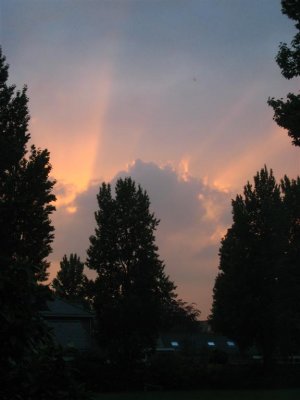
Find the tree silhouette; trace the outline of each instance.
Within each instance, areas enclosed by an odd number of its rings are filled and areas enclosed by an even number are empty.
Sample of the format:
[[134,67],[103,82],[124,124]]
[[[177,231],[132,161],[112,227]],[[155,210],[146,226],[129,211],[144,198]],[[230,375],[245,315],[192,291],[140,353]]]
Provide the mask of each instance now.
[[88,299],[90,294],[90,290],[91,283],[88,279],[83,272],[84,270],[84,264],[77,255],[70,253],[69,259],[65,254],[60,264],[60,269],[57,273],[56,278],[53,279],[52,284],[55,294],[64,299],[88,305]]
[[136,187],[135,182],[130,178],[117,180],[114,199],[112,196],[110,184],[102,184],[98,196],[99,209],[95,214],[97,225],[94,235],[90,237],[87,265],[97,271],[95,305],[99,327],[98,337],[101,345],[107,349],[109,358],[119,363],[130,365],[155,348],[158,333],[164,323],[165,311],[176,304],[175,286],[166,275],[164,271],[165,266],[159,257],[154,234],[159,222],[150,211],[150,203],[148,195],[140,186]]
[[[8,74],[8,68],[0,48],[0,226],[0,288],[0,310],[1,376],[7,378],[7,387],[11,379],[17,379],[26,375],[26,358],[43,330],[42,326],[38,321],[37,313],[40,294],[38,283],[46,278],[48,265],[46,259],[51,249],[50,245],[53,239],[53,228],[49,218],[55,207],[51,203],[56,199],[52,192],[54,182],[48,178],[51,168],[49,161],[49,154],[47,150],[40,150],[32,146],[28,157],[26,157],[28,141],[31,137],[28,131],[29,113],[28,115],[26,88],[21,91],[16,91],[15,86],[7,84]],[[5,383],[0,389],[5,390]]]
[[48,329],[39,316],[39,310],[49,291],[46,286],[39,284],[47,278],[48,263],[45,258],[50,254],[54,228],[51,223],[50,217],[54,209],[53,203],[56,197],[52,193],[54,182],[49,176],[51,169],[48,151],[37,149],[34,145],[28,150],[30,135],[28,131],[29,113],[28,114],[26,87],[19,91],[12,85],[8,85],[8,67],[0,47],[0,374],[1,378],[0,391],[0,398],[4,400],[42,399],[46,400],[61,399],[79,399],[75,381],[70,384],[70,377],[65,367],[61,352],[53,344]]
[[[286,43],[281,43],[279,51],[277,55],[276,60],[281,70],[283,76],[288,79],[296,77],[300,75],[300,0],[282,0],[282,13],[287,15],[288,17],[296,22],[295,26],[298,31],[291,43],[289,48]],[[269,98],[268,103],[274,110],[274,119],[278,125],[288,130],[288,134],[292,139],[292,143],[296,146],[300,146],[300,95],[289,93],[287,96],[287,100],[279,99]]]
[[299,337],[300,307],[299,296],[300,288],[299,253],[300,249],[299,232],[299,225],[300,179],[290,181],[286,176],[279,186],[275,180],[272,172],[265,167],[254,178],[254,187],[249,182],[244,188],[244,196],[238,196],[232,202],[233,224],[222,241],[220,251],[219,273],[215,281],[211,322],[214,329],[225,334],[236,341],[243,351],[255,344],[262,353],[267,366],[276,352],[292,352],[295,344]]

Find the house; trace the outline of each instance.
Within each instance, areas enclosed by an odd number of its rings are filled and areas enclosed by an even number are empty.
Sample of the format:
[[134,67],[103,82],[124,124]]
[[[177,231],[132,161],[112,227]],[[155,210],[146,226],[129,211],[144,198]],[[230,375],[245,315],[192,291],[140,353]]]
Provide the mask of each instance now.
[[191,332],[170,331],[161,333],[157,342],[156,351],[161,354],[166,353],[174,353],[178,352],[197,357],[204,360],[209,359],[223,358],[235,362],[239,357],[239,349],[235,342],[224,336],[216,334],[212,331],[208,322],[206,321],[199,321],[197,327]]
[[87,351],[93,347],[93,328],[94,314],[87,310],[79,304],[75,304],[65,300],[55,297],[53,300],[47,301],[43,309],[40,313],[46,323],[52,330],[55,339],[63,348],[74,348],[80,351]]
[[[73,303],[54,296],[53,300],[47,301],[43,309],[40,313],[46,323],[52,330],[55,339],[62,347],[67,349],[73,348],[82,351],[94,350],[97,348],[93,336],[94,314],[77,303]],[[199,321],[197,329],[193,332],[182,332],[176,331],[162,332],[159,337],[156,347],[156,353],[163,354],[181,352],[205,359],[216,352],[221,352],[227,355],[229,359],[233,360],[237,357],[238,349],[235,343],[223,336],[217,335],[212,332],[209,325],[206,321]]]

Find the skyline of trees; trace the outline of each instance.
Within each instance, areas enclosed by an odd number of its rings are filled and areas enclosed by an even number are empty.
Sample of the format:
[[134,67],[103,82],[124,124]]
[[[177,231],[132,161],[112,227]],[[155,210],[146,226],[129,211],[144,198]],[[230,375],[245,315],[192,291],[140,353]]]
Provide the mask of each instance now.
[[[42,285],[48,278],[49,256],[55,231],[50,218],[55,209],[53,189],[55,182],[50,176],[51,168],[49,152],[27,144],[30,138],[28,130],[29,115],[26,88],[20,91],[8,83],[8,67],[0,50],[0,261],[0,305],[1,373],[4,378],[0,393],[4,400],[11,399],[11,390],[15,390],[15,399],[20,393],[25,399],[33,389],[35,396],[43,390],[33,366],[46,365],[54,373],[57,360],[62,361],[61,353],[57,352],[47,329],[41,320],[38,311],[48,295],[47,285]],[[184,324],[193,323],[199,315],[198,311],[177,298],[175,285],[166,274],[164,262],[160,259],[155,241],[155,231],[159,223],[150,209],[149,195],[129,177],[117,181],[113,197],[110,184],[103,183],[97,196],[99,208],[95,215],[97,225],[88,250],[87,266],[99,274],[91,287],[83,272],[84,265],[76,254],[64,256],[59,273],[53,285],[57,293],[72,300],[92,298],[92,303],[97,315],[99,343],[106,349],[108,359],[129,367],[154,351],[159,332],[177,322]],[[272,173],[266,167],[258,172],[254,179],[254,187],[249,182],[244,188],[244,197],[239,195],[232,201],[233,224],[222,241],[220,251],[220,272],[216,280],[211,322],[216,329],[236,340],[243,351],[254,343],[263,352],[265,364],[269,364],[277,351],[290,354],[299,347],[300,295],[300,274],[299,270],[300,248],[300,178],[291,181],[287,176],[278,185]],[[291,131],[296,146],[299,123],[297,96],[289,94],[288,98],[296,111],[292,119],[297,132]],[[59,384],[52,391],[48,380],[46,399],[59,398]],[[286,103],[272,99],[268,101],[279,115]],[[299,3],[292,0],[283,2],[287,8]],[[282,44],[281,55],[288,49]]]

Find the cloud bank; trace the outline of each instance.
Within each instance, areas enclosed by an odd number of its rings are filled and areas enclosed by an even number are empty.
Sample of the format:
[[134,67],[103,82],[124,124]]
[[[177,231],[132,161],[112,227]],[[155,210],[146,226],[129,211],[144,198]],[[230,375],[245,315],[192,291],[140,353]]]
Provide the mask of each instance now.
[[[187,170],[180,167],[176,169],[170,165],[160,166],[152,162],[144,162],[140,160],[136,160],[125,170],[118,173],[111,182],[113,186],[119,177],[130,176],[147,191],[151,202],[151,209],[160,221],[156,235],[160,256],[165,261],[167,273],[177,286],[177,291],[180,297],[189,302],[194,302],[202,312],[202,318],[205,318],[210,308],[212,289],[217,271],[219,243],[231,221],[230,212],[230,194],[208,184],[202,180],[190,176]],[[95,181],[90,183],[87,190],[77,195],[72,202],[66,204],[62,201],[54,217],[56,234],[52,258],[53,264],[52,275],[56,272],[59,261],[65,253],[77,252],[84,260],[89,243],[89,236],[94,233],[95,226],[94,213],[97,209],[97,203],[96,198],[101,182]],[[59,187],[59,194],[68,196],[68,188]]]

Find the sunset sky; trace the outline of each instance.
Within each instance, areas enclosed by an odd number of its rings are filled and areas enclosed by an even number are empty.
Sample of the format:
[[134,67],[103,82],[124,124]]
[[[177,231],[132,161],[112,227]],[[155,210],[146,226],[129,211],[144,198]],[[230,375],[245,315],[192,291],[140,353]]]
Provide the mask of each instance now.
[[273,169],[278,180],[285,174],[294,179],[300,171],[300,153],[287,136],[272,120],[272,111],[266,103],[269,96],[278,98],[299,90],[299,81],[284,79],[274,59],[281,41],[289,43],[295,33],[292,20],[281,14],[280,0],[0,0],[0,44],[10,66],[10,81],[21,88],[25,83],[28,87],[32,142],[50,151],[56,185],[57,210],[53,218],[56,234],[51,261],[51,277],[55,274],[63,255],[75,251],[83,259],[95,226],[93,213],[97,209],[96,194],[102,181],[115,181],[118,177],[129,175],[148,192],[154,213],[161,221],[157,233],[157,244],[167,272],[177,285],[179,296],[187,301],[196,303],[205,319],[210,310],[213,284],[218,268],[218,251],[220,240],[231,223],[231,200],[264,164]]

